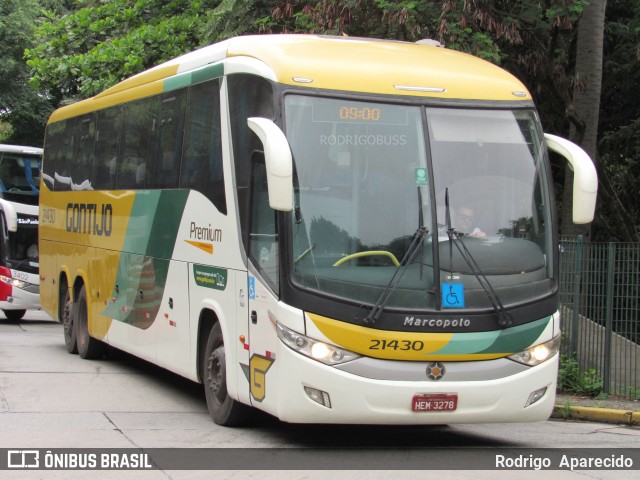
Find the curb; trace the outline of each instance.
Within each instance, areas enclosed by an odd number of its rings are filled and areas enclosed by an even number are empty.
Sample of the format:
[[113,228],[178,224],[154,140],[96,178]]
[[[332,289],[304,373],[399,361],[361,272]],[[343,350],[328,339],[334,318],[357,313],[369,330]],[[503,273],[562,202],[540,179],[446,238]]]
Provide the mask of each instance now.
[[629,411],[604,408],[584,407],[578,406],[556,405],[552,413],[552,418],[593,421],[607,423],[630,425],[633,426],[640,425],[640,411]]

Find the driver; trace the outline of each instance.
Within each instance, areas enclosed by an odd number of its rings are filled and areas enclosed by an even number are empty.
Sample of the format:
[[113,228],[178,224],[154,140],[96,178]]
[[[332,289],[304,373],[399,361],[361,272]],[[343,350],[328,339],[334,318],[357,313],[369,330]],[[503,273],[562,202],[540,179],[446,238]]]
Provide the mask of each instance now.
[[466,207],[462,206],[454,211],[453,220],[453,226],[458,232],[476,238],[485,238],[487,234],[478,227],[474,225],[475,213],[471,207]]

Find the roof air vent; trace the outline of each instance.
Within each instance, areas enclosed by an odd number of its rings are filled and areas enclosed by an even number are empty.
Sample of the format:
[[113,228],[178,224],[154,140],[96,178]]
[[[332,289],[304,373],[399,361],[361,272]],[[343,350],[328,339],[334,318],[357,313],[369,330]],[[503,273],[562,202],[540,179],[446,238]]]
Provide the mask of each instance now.
[[441,47],[444,48],[444,45],[440,42],[436,40],[432,39],[422,39],[415,42],[416,44],[433,46],[437,47]]

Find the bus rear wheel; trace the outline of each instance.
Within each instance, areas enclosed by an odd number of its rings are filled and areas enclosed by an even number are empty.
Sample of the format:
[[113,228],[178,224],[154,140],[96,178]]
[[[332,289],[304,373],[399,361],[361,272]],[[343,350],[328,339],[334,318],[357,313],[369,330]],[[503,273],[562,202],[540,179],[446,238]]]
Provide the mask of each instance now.
[[72,321],[75,332],[77,347],[80,357],[84,359],[91,359],[100,358],[105,352],[106,345],[102,342],[90,336],[88,326],[88,317],[87,298],[85,286],[82,286],[76,302],[74,303],[72,311],[73,318]]
[[26,310],[3,310],[3,312],[7,319],[11,321],[17,321],[21,320],[24,316],[26,312]]
[[226,377],[226,359],[223,339],[219,323],[215,323],[210,332],[203,357],[203,380],[208,410],[212,418],[216,424],[226,426],[237,426],[245,424],[251,412],[249,407],[233,399],[228,395]]
[[59,304],[59,317],[63,326],[63,330],[66,349],[69,353],[76,354],[78,353],[75,328],[73,323],[72,306],[69,289],[65,287],[64,292],[65,292]]

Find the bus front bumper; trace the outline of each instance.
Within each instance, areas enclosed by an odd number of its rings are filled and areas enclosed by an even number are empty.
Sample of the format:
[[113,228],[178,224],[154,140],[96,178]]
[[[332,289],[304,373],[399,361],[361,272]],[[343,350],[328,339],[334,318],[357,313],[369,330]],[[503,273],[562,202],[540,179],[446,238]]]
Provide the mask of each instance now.
[[12,290],[11,295],[8,296],[5,301],[0,301],[0,310],[28,310],[32,309],[37,310],[41,309],[40,298],[39,293],[33,293],[14,287]]
[[[272,412],[283,421],[297,423],[399,424],[408,425],[522,422],[543,421],[550,417],[554,405],[559,354],[541,364],[501,378],[478,381],[408,381],[378,380],[352,374],[320,363],[298,354],[284,345],[280,345],[277,361],[279,365],[277,371],[277,412]],[[454,411],[413,411],[416,398],[428,398],[432,394],[454,395],[458,402]],[[540,396],[535,402],[525,407],[532,393],[537,391]],[[322,405],[312,398],[325,399],[330,406]]]

